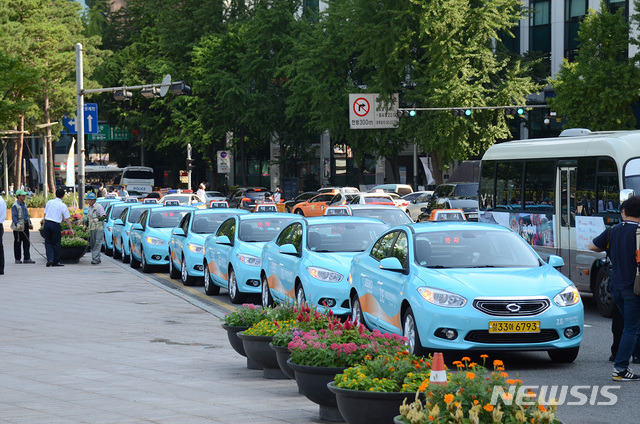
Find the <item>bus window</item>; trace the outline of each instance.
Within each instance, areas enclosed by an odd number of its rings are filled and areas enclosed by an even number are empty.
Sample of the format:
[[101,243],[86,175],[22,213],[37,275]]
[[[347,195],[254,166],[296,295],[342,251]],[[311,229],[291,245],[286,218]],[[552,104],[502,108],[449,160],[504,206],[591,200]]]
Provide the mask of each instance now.
[[620,189],[618,181],[618,175],[616,165],[612,159],[600,157],[598,161],[597,188],[597,213],[601,214],[609,212],[617,213],[619,209],[619,193]]
[[494,183],[495,173],[495,161],[485,161],[482,163],[481,174],[482,172],[479,189],[479,206],[481,210],[492,210],[495,206],[495,187]]
[[518,210],[522,209],[522,196],[521,187],[523,166],[524,162],[520,161],[518,162],[500,162],[497,164],[496,181],[496,210],[503,208],[513,210]]
[[595,180],[597,157],[585,157],[583,158],[578,158],[578,163],[576,181],[576,216],[593,216],[596,212]]
[[640,195],[640,158],[636,158],[628,161],[625,166],[624,173],[624,188],[628,189],[632,189],[635,191],[635,195]]
[[555,198],[556,161],[551,160],[545,161],[527,161],[525,165],[524,207],[528,211],[535,213],[544,213],[548,212],[553,213],[553,202]]

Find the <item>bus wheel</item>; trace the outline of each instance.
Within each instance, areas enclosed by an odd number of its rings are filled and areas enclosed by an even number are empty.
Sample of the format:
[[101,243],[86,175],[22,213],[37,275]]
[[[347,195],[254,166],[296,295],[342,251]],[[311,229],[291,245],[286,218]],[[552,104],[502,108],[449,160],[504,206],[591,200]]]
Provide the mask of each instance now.
[[610,275],[605,266],[599,268],[596,278],[593,294],[599,313],[604,317],[610,318],[613,314],[613,306],[612,297],[609,289]]

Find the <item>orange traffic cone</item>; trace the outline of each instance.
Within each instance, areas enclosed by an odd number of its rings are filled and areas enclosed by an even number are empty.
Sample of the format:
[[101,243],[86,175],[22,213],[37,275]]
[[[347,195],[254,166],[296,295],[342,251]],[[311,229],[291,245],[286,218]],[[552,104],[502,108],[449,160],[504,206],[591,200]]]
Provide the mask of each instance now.
[[436,384],[443,385],[447,385],[447,377],[445,368],[444,364],[443,355],[441,352],[435,352],[433,356],[430,377],[430,382]]

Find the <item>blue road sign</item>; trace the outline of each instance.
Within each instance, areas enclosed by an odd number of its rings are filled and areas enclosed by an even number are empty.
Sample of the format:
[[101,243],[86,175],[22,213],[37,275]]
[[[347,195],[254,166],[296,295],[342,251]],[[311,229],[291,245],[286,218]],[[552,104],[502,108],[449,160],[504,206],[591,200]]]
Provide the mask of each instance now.
[[[96,103],[84,103],[84,134],[98,134],[98,108]],[[66,114],[63,120],[63,124],[67,130],[71,134],[77,134],[76,122],[76,118],[69,118]]]

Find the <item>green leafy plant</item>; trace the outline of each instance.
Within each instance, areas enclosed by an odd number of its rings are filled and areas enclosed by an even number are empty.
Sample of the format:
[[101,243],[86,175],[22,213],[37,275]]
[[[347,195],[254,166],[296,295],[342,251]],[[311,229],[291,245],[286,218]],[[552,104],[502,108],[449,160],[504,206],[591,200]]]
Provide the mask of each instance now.
[[245,327],[249,327],[267,318],[267,311],[262,308],[252,304],[243,304],[241,307],[230,313],[225,315],[223,319],[223,323],[228,326]]
[[[548,402],[546,407],[532,390],[519,396],[523,382],[517,379],[510,379],[501,360],[493,360],[494,371],[489,372],[486,368],[470,361],[469,357],[465,357],[452,363],[458,367],[458,372],[448,373],[446,385],[437,385],[429,382],[428,377],[420,384],[415,400],[409,403],[405,400],[400,408],[403,423],[411,424],[480,423],[515,423],[548,424],[557,423],[555,416],[556,407],[553,401]],[[489,356],[481,355],[484,361]],[[519,403],[514,400],[521,397]]]
[[349,320],[344,323],[330,324],[328,329],[312,330],[305,332],[294,331],[293,338],[288,347],[291,352],[291,362],[296,364],[325,367],[349,367],[359,364],[367,357],[372,358],[384,353],[396,352],[404,348],[406,338],[386,333],[381,333],[377,330],[369,331],[363,326]]
[[294,319],[279,321],[271,319],[265,319],[255,324],[245,331],[244,330],[244,334],[248,335],[261,336],[273,336],[277,331],[282,329],[286,330],[289,329],[295,325],[297,321]]
[[431,362],[424,358],[409,354],[405,349],[394,354],[386,354],[380,355],[376,358],[365,356],[363,363],[351,367],[335,377],[335,386],[344,389],[383,392],[416,392],[422,382],[430,377]]
[[80,237],[71,237],[67,236],[61,238],[61,246],[64,247],[80,247],[89,245],[88,241]]

